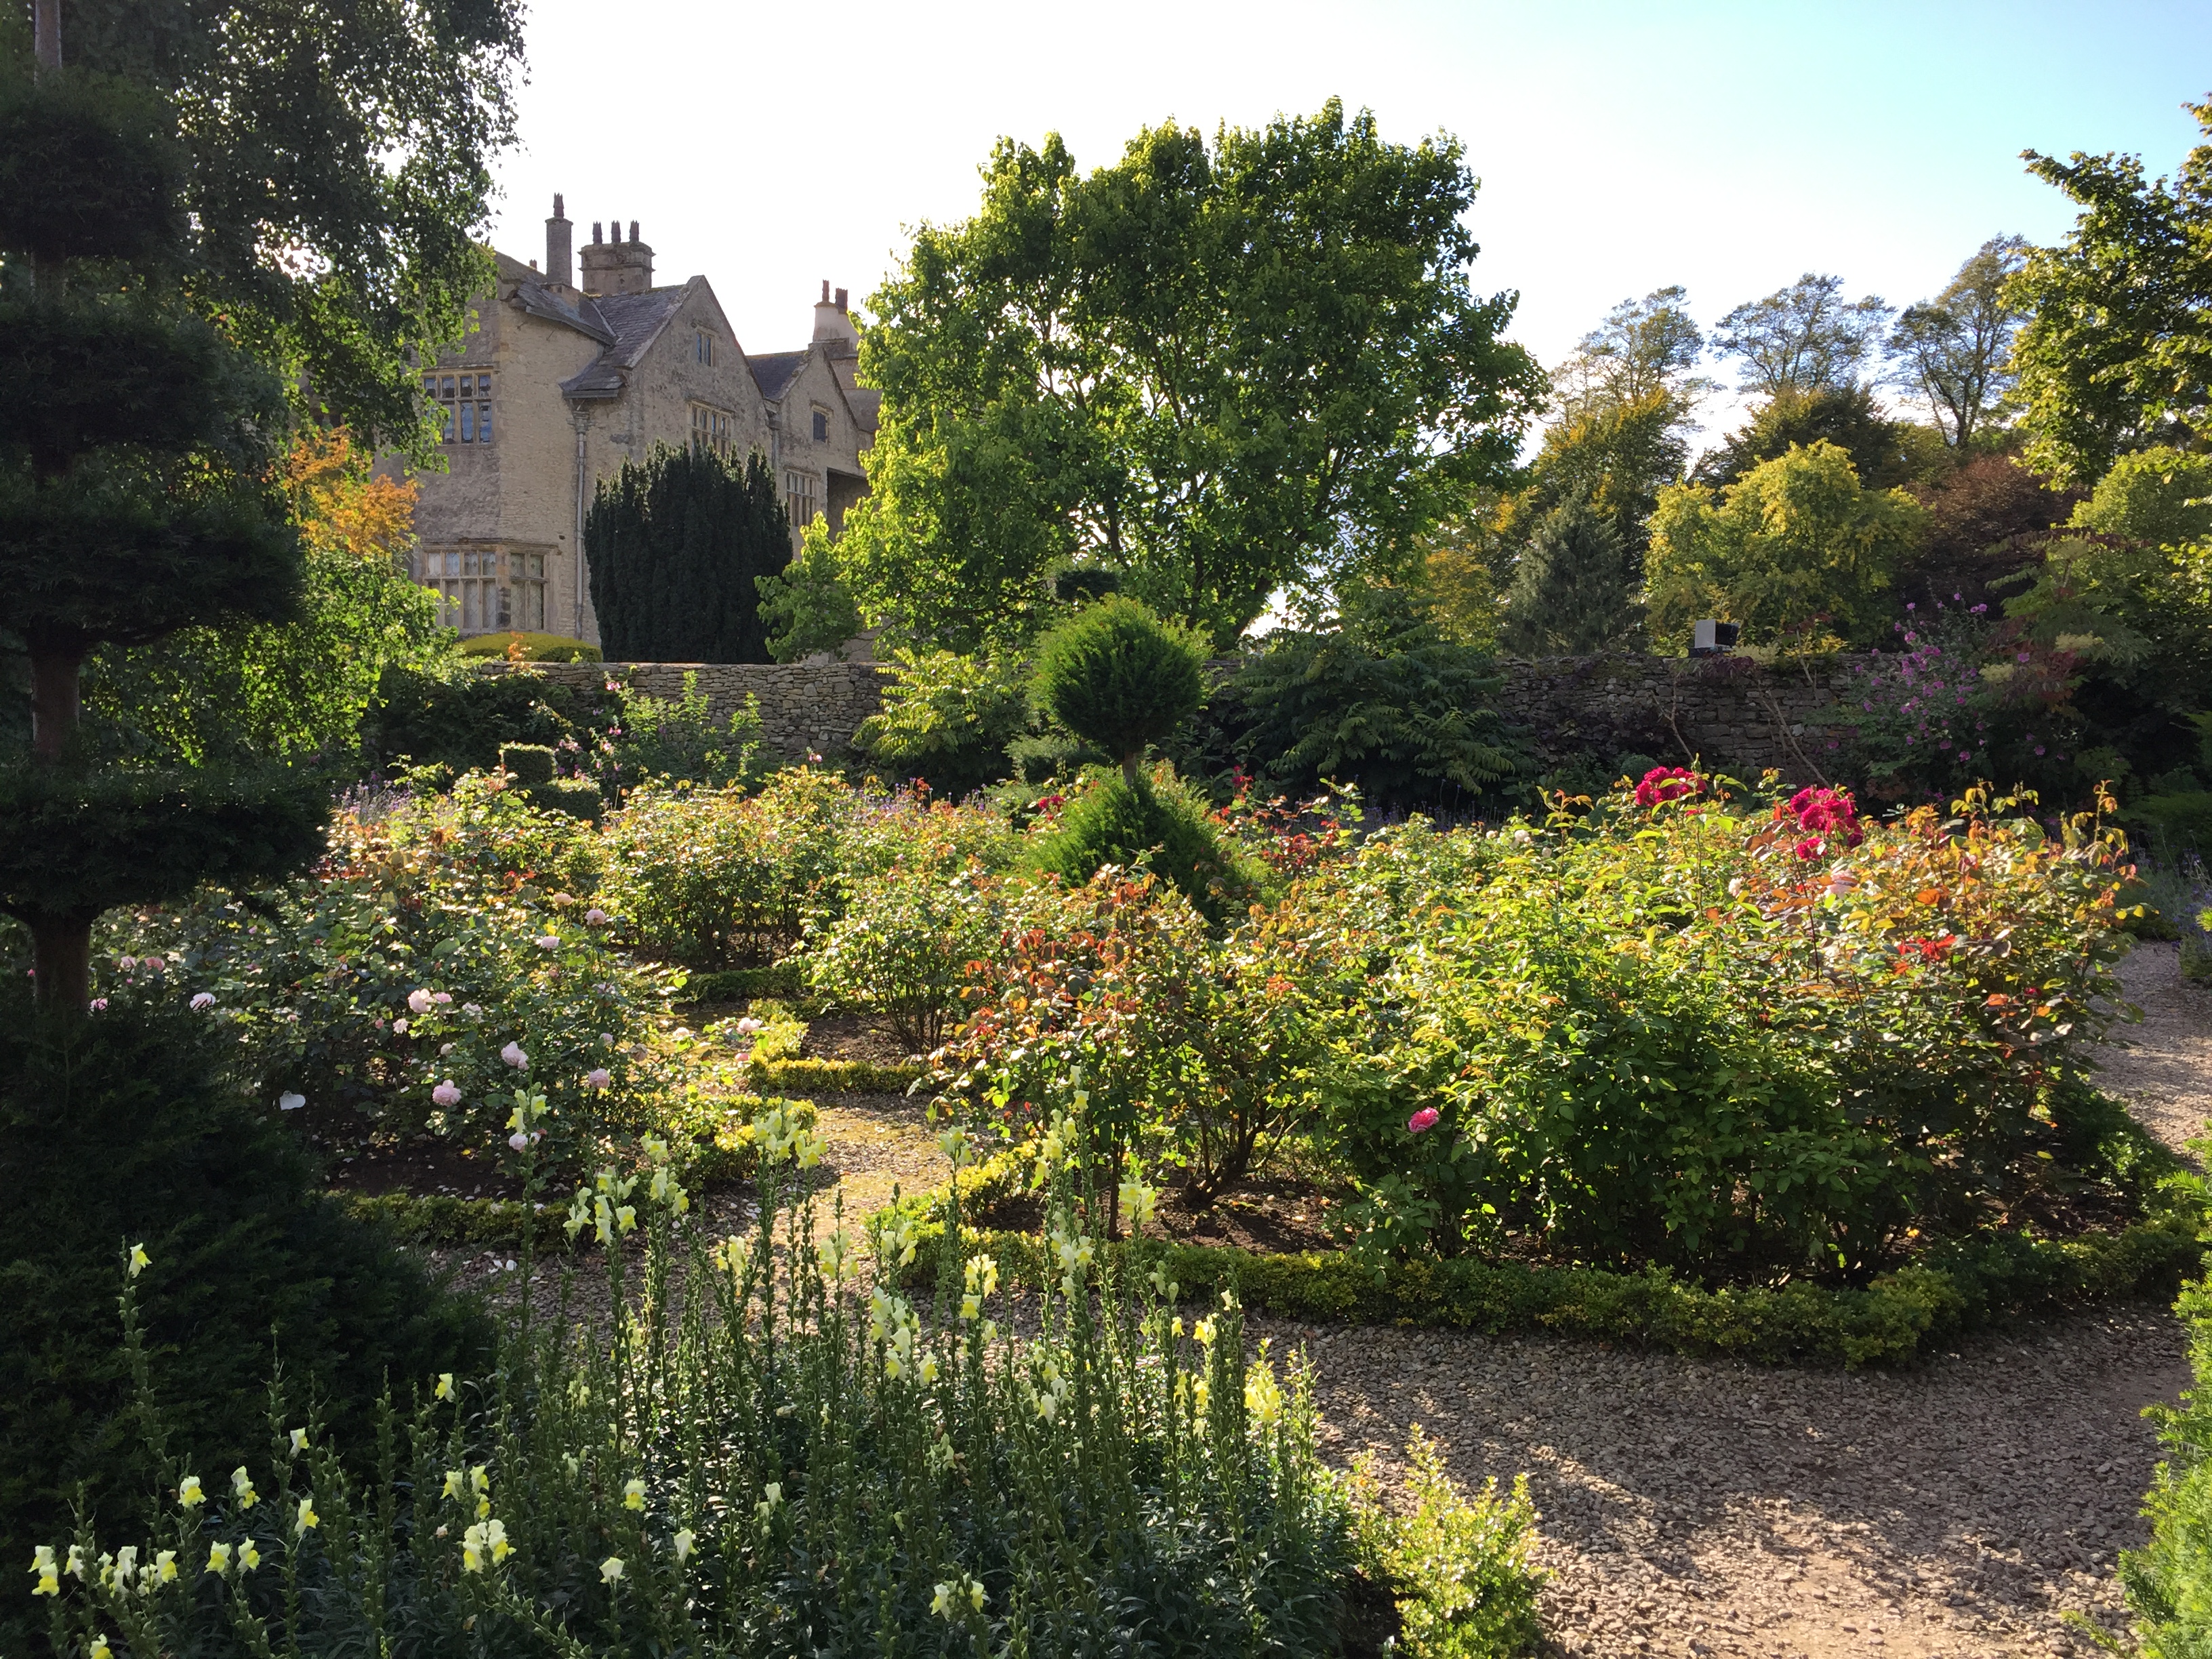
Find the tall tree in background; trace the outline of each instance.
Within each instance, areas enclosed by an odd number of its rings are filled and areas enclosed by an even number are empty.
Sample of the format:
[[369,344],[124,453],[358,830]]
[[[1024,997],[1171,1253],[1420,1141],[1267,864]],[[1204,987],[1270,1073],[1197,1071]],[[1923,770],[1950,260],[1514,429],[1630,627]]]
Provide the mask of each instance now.
[[1542,384],[1527,354],[1502,338],[1516,296],[1474,295],[1467,271],[1477,251],[1462,224],[1477,185],[1453,141],[1387,143],[1367,113],[1349,118],[1334,100],[1317,114],[1214,136],[1168,125],[1138,135],[1116,164],[1083,176],[1056,136],[1036,149],[1002,140],[987,169],[981,208],[964,223],[922,228],[905,267],[880,290],[863,347],[865,374],[884,392],[883,426],[869,459],[872,495],[848,516],[837,562],[865,613],[903,635],[963,647],[1030,629],[1046,603],[1045,577],[1079,553],[1121,572],[1124,587],[1162,612],[1232,635],[1284,585],[1326,580],[1376,550],[1409,543],[1479,483],[1504,480]]
[[1715,384],[1694,372],[1705,349],[1704,336],[1688,313],[1686,289],[1672,284],[1617,305],[1551,377],[1554,394],[1563,410],[1571,413],[1592,406],[1620,406],[1664,394],[1686,413]]
[[1886,415],[1869,386],[1851,386],[1779,392],[1755,406],[1745,423],[1700,458],[1695,469],[1696,481],[1717,489],[1738,482],[1756,466],[1786,454],[1792,448],[1827,442],[1846,452],[1863,482],[1877,488],[1897,487],[1948,469],[1945,445],[1933,428]]
[[1840,276],[1808,272],[1790,286],[1734,308],[1717,326],[1713,343],[1722,355],[1737,360],[1742,368],[1741,390],[1771,397],[1849,387],[1858,383],[1863,366],[1876,353],[1893,309],[1876,295],[1846,301]]
[[[2023,153],[2032,173],[2064,191],[2081,209],[2073,229],[2058,247],[2030,250],[2006,297],[2029,319],[2019,332],[2014,355],[2028,440],[2025,459],[2063,484],[2093,485],[2121,453],[2163,443],[2185,449],[2212,446],[2212,141],[2193,147],[2175,177],[2147,182],[2140,156],[2075,153],[2065,162],[2033,151]],[[2190,106],[2208,139],[2212,140],[2212,101]]]
[[1991,238],[1965,262],[1950,283],[1934,300],[1911,306],[1900,315],[1888,342],[1895,378],[1928,408],[1948,446],[1964,451],[1991,422],[2013,382],[2008,359],[2022,317],[2011,299],[2010,281],[2025,265],[2028,245],[2019,236]]
[[[496,5],[460,20],[404,4],[335,22],[276,5],[71,4],[73,54],[65,65],[59,0],[45,0],[33,42],[12,17],[0,58],[0,590],[33,668],[32,751],[0,761],[0,905],[32,931],[39,1001],[52,1011],[85,1006],[91,921],[114,903],[167,896],[204,879],[269,874],[313,852],[323,811],[313,781],[253,771],[99,767],[80,727],[80,667],[96,646],[149,642],[190,626],[288,615],[301,583],[301,551],[271,468],[281,455],[287,392],[308,376],[324,409],[420,428],[400,352],[450,323],[481,265],[466,237],[483,213],[483,135],[501,128],[514,19]],[[434,112],[416,82],[434,76],[449,84]],[[464,210],[453,223],[429,223],[440,202]]]
[[756,453],[739,464],[696,444],[679,447],[657,447],[643,464],[625,463],[615,478],[602,481],[586,522],[586,544],[592,600],[607,657],[618,661],[770,662],[759,578],[777,576],[792,562],[788,520],[766,462]]

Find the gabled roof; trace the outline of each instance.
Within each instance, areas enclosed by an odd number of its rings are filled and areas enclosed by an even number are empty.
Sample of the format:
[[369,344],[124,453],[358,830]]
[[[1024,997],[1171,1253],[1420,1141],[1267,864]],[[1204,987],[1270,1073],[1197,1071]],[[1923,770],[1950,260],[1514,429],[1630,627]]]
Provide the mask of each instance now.
[[810,355],[808,349],[793,351],[750,356],[748,362],[763,398],[772,403],[780,401],[803,368]]
[[690,292],[691,283],[681,286],[653,289],[636,295],[600,296],[592,303],[609,332],[605,352],[579,373],[562,383],[562,394],[571,398],[594,399],[618,396],[623,386],[623,370],[634,369]]
[[580,295],[574,302],[561,297],[545,286],[545,278],[536,270],[502,254],[495,254],[499,281],[514,284],[513,298],[527,314],[574,330],[606,345],[613,343],[616,337],[592,298]]

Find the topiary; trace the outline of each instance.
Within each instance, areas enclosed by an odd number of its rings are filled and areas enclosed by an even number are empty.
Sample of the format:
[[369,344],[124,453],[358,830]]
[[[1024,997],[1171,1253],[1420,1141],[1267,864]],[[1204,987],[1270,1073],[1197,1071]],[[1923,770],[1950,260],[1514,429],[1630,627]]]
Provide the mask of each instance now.
[[118,1356],[115,1290],[124,1246],[142,1244],[149,1258],[140,1301],[162,1411],[212,1475],[266,1449],[264,1403],[274,1357],[303,1421],[311,1395],[346,1446],[374,1447],[370,1407],[388,1377],[398,1391],[441,1370],[465,1370],[489,1353],[489,1330],[478,1311],[441,1291],[386,1232],[353,1220],[319,1192],[313,1164],[272,1108],[249,1097],[234,1067],[237,1047],[216,1016],[160,1000],[95,1011],[33,1011],[19,969],[0,992],[0,1176],[10,1194],[0,1222],[0,1555],[27,1557],[32,1545],[68,1533],[70,1505],[82,1481],[96,1511],[112,1517],[145,1496],[141,1427],[131,1411],[131,1379]]
[[1206,702],[1205,647],[1200,635],[1164,623],[1137,600],[1115,594],[1085,609],[1047,634],[1037,647],[1034,685],[1038,702],[1068,731],[1115,758],[1132,792],[1140,785],[1139,769],[1146,748],[1166,739]]
[[1143,865],[1183,892],[1210,923],[1219,927],[1238,911],[1255,885],[1255,874],[1224,849],[1203,805],[1183,787],[1171,781],[1162,786],[1139,775],[1133,781],[1125,774],[1108,774],[1069,802],[1057,825],[1041,840],[1033,856],[1033,866],[1075,885],[1087,882],[1105,865],[1130,868]]

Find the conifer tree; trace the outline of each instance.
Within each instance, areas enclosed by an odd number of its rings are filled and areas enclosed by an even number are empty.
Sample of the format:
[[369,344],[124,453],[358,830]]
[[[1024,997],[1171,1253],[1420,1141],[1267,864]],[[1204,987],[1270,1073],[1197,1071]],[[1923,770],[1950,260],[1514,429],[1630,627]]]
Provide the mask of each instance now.
[[[14,27],[0,33],[0,620],[28,653],[33,690],[30,750],[0,757],[0,907],[31,930],[40,1005],[81,1011],[87,1001],[91,923],[107,907],[168,897],[204,879],[243,881],[291,868],[317,847],[323,808],[316,781],[265,771],[96,765],[80,718],[80,667],[97,645],[145,643],[189,625],[284,617],[299,588],[302,559],[274,467],[300,404],[374,440],[413,419],[404,348],[453,332],[483,264],[465,229],[482,212],[483,149],[502,131],[514,18],[495,3],[463,27],[428,21],[414,4],[310,26],[279,8],[246,3],[218,30],[186,0],[72,0],[85,61],[65,60],[63,0],[37,0],[31,54]],[[428,110],[407,88],[420,76],[474,70],[469,94]]]
[[1595,509],[1586,497],[1575,496],[1562,503],[1540,520],[1515,568],[1502,641],[1511,650],[1528,656],[1585,655],[1620,648],[1637,638],[1641,626],[1637,561],[1611,518]]
[[757,578],[781,574],[791,561],[789,523],[769,466],[757,453],[740,465],[696,443],[684,447],[657,447],[643,464],[626,463],[615,477],[600,484],[585,527],[591,590],[605,657],[610,660],[757,663],[771,662]]

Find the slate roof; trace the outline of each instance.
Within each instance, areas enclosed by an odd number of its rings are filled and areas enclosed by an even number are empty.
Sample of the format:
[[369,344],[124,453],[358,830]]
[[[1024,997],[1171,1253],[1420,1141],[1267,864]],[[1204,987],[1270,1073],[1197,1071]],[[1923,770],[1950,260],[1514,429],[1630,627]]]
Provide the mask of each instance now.
[[878,429],[880,406],[883,394],[879,389],[866,387],[854,387],[847,390],[846,396],[857,421],[865,431],[873,433]]
[[594,307],[605,331],[606,350],[583,369],[561,384],[563,394],[570,398],[592,399],[618,397],[623,386],[623,370],[634,368],[684,299],[688,285],[653,289],[640,295],[605,295],[582,302]]
[[781,400],[810,356],[809,350],[803,350],[750,356],[748,362],[762,396],[770,403]]

